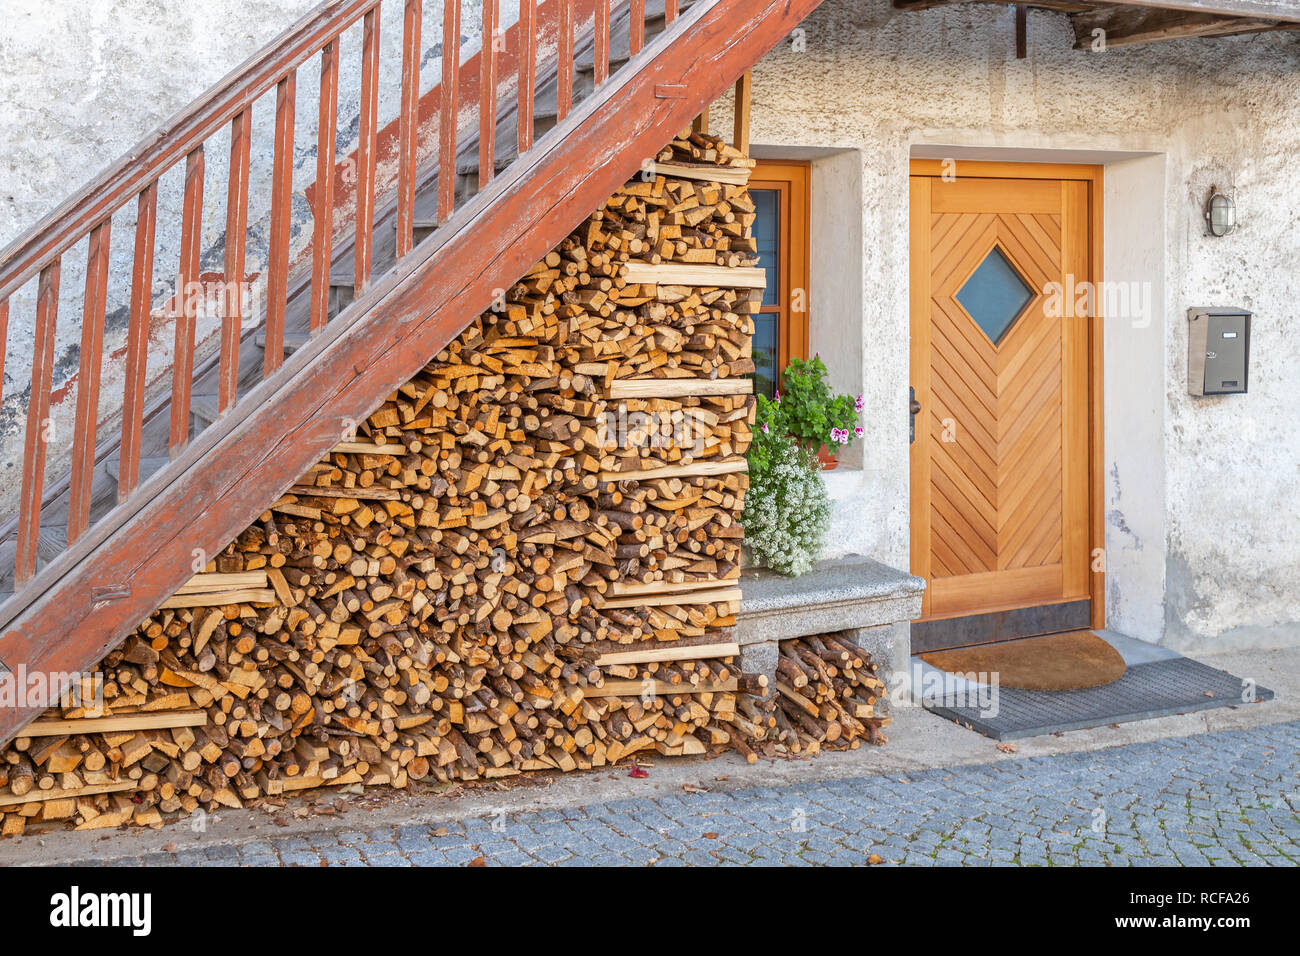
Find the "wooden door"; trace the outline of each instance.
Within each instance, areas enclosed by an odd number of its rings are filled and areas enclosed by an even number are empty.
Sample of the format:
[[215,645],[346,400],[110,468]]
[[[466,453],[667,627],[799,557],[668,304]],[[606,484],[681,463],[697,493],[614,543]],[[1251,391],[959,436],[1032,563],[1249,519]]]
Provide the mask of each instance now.
[[1074,315],[1070,293],[1092,278],[1090,180],[981,176],[946,181],[942,175],[915,175],[911,179],[911,379],[917,404],[911,453],[911,548],[913,573],[927,580],[923,619],[980,616],[1090,598],[1090,315]]

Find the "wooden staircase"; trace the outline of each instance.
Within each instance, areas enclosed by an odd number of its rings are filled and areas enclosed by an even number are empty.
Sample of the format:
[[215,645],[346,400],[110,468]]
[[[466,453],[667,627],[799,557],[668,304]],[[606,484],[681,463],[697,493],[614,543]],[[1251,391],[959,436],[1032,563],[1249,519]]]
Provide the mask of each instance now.
[[[13,590],[0,607],[0,671],[71,674],[91,666],[335,444],[564,236],[812,11],[821,0],[629,0],[520,0],[520,21],[500,33],[504,41],[462,57],[459,2],[447,0],[446,21],[430,32],[416,0],[405,3],[400,116],[382,132],[377,121],[380,22],[378,0],[329,0],[0,253],[0,337],[8,326],[10,298],[30,281],[37,286],[26,435],[19,509],[0,528],[0,588]],[[192,310],[172,310],[173,362],[151,382],[145,357],[159,313],[151,295],[160,177],[176,166],[185,171],[178,290],[189,289],[200,273],[205,142],[230,129],[224,260],[227,282],[245,277],[251,104],[262,95],[275,101],[276,131],[263,311],[247,316],[228,306],[211,341],[197,343]],[[71,465],[45,475],[62,257],[84,239],[88,248]],[[101,400],[106,282],[113,263],[110,216],[131,204],[139,211],[129,278],[132,291],[121,409]],[[319,69],[321,89],[310,247],[295,258],[291,243],[295,82],[298,72]],[[345,162],[356,183],[339,176],[335,153],[340,37],[351,28],[363,36],[358,148]],[[445,40],[440,83],[420,95],[421,35]],[[389,132],[396,146],[396,177],[387,190],[377,185],[378,147]],[[0,742],[8,741],[41,707],[0,708]],[[484,0],[484,35],[497,34],[497,0]],[[463,107],[476,104],[476,130],[458,129]]]

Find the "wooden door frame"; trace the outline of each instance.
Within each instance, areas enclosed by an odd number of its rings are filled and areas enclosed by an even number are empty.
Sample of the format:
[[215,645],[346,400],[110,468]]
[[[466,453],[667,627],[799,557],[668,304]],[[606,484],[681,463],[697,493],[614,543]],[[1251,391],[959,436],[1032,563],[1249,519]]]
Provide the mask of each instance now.
[[[788,208],[778,212],[779,256],[782,282],[778,294],[781,312],[787,319],[783,324],[778,317],[777,379],[792,358],[808,359],[809,347],[809,320],[811,308],[809,283],[810,263],[810,223],[809,162],[794,160],[761,160],[757,160],[748,184],[749,190],[762,189],[776,191]],[[804,290],[804,311],[795,313],[791,300],[791,291],[800,288]]]
[[[1094,165],[926,159],[911,159],[909,167],[910,200],[909,207],[909,330],[918,304],[918,296],[926,293],[913,287],[911,276],[918,254],[924,256],[929,275],[929,223],[924,223],[925,242],[918,242],[917,217],[912,214],[917,201],[914,176],[928,179],[954,174],[957,178],[1082,180],[1088,183],[1090,236],[1089,249],[1089,280],[1099,287],[1103,280],[1104,226],[1103,212],[1104,166]],[[1091,625],[1095,630],[1106,626],[1104,400],[1104,296],[1095,295],[1093,315],[1088,324],[1088,404],[1089,562],[1089,595],[1091,602]],[[915,359],[921,349],[915,340],[910,351],[910,380],[915,383],[923,372]],[[909,525],[913,502],[917,489],[913,486],[909,493]],[[918,545],[914,532],[910,544],[914,553]],[[1099,555],[1102,569],[1095,569]],[[928,339],[923,345],[928,355]],[[927,596],[925,611],[930,610]]]

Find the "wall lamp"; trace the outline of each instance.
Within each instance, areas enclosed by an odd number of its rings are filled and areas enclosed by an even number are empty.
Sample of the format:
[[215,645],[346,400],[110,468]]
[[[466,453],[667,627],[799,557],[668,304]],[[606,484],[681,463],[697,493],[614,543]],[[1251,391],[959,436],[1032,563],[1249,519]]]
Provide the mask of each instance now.
[[1206,201],[1204,213],[1208,235],[1216,237],[1223,237],[1234,231],[1237,225],[1235,203],[1231,197],[1219,191],[1216,187],[1212,185],[1209,196]]

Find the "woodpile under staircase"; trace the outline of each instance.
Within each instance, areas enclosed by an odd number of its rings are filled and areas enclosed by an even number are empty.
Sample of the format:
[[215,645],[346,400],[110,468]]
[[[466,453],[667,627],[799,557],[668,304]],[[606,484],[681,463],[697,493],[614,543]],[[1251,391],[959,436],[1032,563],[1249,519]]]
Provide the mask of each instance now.
[[[0,254],[0,325],[9,328],[10,300],[30,282],[36,287],[21,501],[11,525],[14,593],[1,607],[0,666],[11,672],[76,674],[96,664],[194,575],[196,558],[215,556],[446,346],[709,104],[818,5],[816,0],[703,0],[654,10],[641,0],[611,6],[608,0],[522,0],[521,22],[461,64],[458,23],[425,32],[450,38],[437,90],[420,94],[420,3],[405,4],[402,105],[392,130],[393,176],[384,192],[376,99],[380,21],[377,0],[331,0],[313,13]],[[200,276],[205,144],[220,133],[230,148],[223,275],[237,284],[245,281],[250,111],[261,96],[275,101],[275,136],[263,310],[252,315],[227,307],[206,352],[185,296]],[[46,475],[62,260],[78,242],[87,248],[73,448],[63,471]],[[120,262],[110,218],[131,205],[138,211],[126,276],[131,290],[122,395],[100,396],[99,381],[104,364],[105,286]],[[295,79],[301,70],[319,71],[321,95],[308,248],[295,248],[293,157]],[[170,310],[152,299],[155,264],[159,179],[173,169],[184,171],[179,267]],[[341,35],[351,28],[361,33],[361,108],[357,149],[341,164],[333,163]],[[0,740],[8,740],[44,708],[23,701],[0,711]],[[161,316],[175,345],[164,374],[154,375],[147,355]],[[472,143],[460,120],[467,92],[479,102],[477,137]],[[497,103],[503,63],[519,78],[509,109]],[[483,34],[499,36],[495,0],[486,0]],[[626,23],[627,59],[611,48],[612,29]],[[553,24],[551,55],[538,57],[538,35]]]

